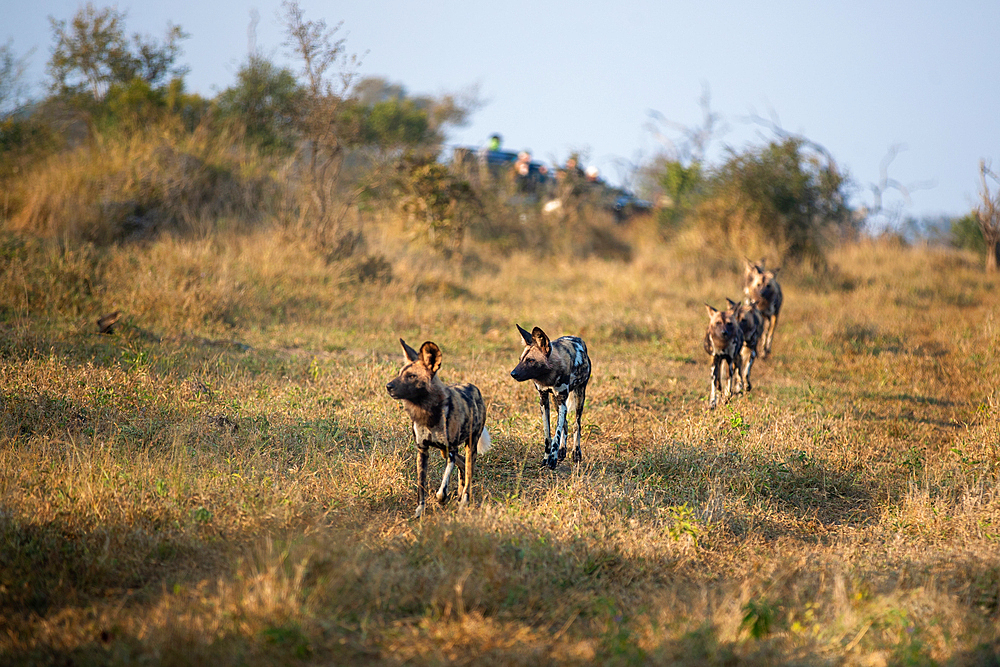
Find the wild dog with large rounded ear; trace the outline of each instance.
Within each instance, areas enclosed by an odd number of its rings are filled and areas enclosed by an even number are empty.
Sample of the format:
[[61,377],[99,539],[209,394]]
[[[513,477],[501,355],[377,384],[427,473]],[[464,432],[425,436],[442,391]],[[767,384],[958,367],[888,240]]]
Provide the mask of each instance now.
[[736,393],[748,392],[752,390],[752,385],[750,377],[753,365],[758,355],[758,344],[762,333],[763,319],[755,301],[737,302],[727,298],[729,307],[727,311],[732,319],[738,324],[743,336],[743,343],[740,353],[742,364],[741,383],[735,389]]
[[[387,383],[386,388],[391,397],[401,401],[411,419],[417,448],[417,490],[418,502],[415,516],[419,517],[424,513],[427,488],[428,451],[431,447],[441,450],[447,461],[441,484],[436,496],[442,504],[448,501],[448,485],[453,471],[458,463],[461,484],[459,490],[460,504],[467,504],[471,499],[471,484],[476,455],[488,451],[491,445],[491,438],[485,426],[486,405],[478,388],[471,384],[445,385],[437,376],[443,356],[439,347],[431,341],[424,342],[418,352],[399,338],[406,362],[396,378]],[[465,446],[464,460],[458,453],[459,448]]]
[[[581,438],[583,409],[585,401],[586,387],[590,379],[591,365],[586,345],[581,338],[573,336],[563,336],[552,342],[541,328],[535,326],[531,332],[514,323],[525,345],[517,365],[510,373],[513,378],[520,382],[532,380],[539,394],[545,440],[545,452],[542,464],[555,470],[559,461],[566,457],[568,436],[567,415],[568,410],[575,410],[577,423],[573,461],[578,462],[582,460]],[[554,397],[557,410],[556,438],[552,438],[549,407],[550,394]]]
[[550,341],[548,337],[540,327],[534,327],[530,333],[516,324],[518,330],[527,346],[534,346],[543,351],[546,356],[550,355],[551,348]]
[[434,343],[430,341],[423,342],[419,352],[410,347],[401,337],[399,341],[403,349],[405,358],[410,362],[414,362],[419,359],[427,368],[436,373],[440,367],[442,360],[442,354],[440,348]]
[[732,395],[734,382],[734,364],[736,373],[742,375],[742,369],[738,361],[743,339],[741,327],[733,320],[728,312],[718,310],[706,303],[705,305],[709,320],[703,343],[704,350],[712,356],[710,408],[717,407],[717,392],[722,390],[721,378],[722,364],[726,363],[728,374],[727,385],[725,393],[726,398]]
[[783,302],[783,295],[780,285],[776,279],[781,267],[765,271],[762,260],[761,266],[751,266],[748,261],[744,291],[748,301],[755,302],[763,317],[763,326],[761,337],[763,344],[762,358],[769,355],[774,334]]
[[438,346],[433,342],[427,341],[421,346],[420,353],[420,358],[426,367],[430,369],[432,373],[436,373],[440,368],[442,361],[442,353]]

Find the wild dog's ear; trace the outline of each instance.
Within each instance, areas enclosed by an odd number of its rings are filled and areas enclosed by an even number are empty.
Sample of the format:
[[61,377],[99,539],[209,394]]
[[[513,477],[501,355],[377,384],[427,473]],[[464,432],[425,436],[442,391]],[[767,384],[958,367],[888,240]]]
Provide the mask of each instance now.
[[744,257],[745,261],[745,269],[746,273],[751,273],[756,268],[754,264],[748,257]]
[[533,343],[535,346],[544,352],[547,357],[549,355],[551,348],[549,339],[542,329],[536,326],[533,329],[531,334]]
[[762,272],[766,270],[766,257],[762,257],[759,261],[758,266],[760,271]]
[[736,302],[732,300],[727,297],[726,300],[730,309],[735,309],[736,305],[737,307],[737,302]]
[[772,277],[776,277],[779,271],[780,271],[780,267],[773,269],[769,272],[772,274]]
[[532,336],[529,332],[522,328],[517,324],[515,324],[525,344],[530,346],[532,343]]
[[737,320],[741,317],[743,308],[743,302],[733,302],[727,298],[727,302],[728,301],[732,310],[732,314],[733,318]]
[[434,373],[438,371],[441,365],[442,359],[442,353],[439,347],[433,342],[428,341],[424,342],[420,350],[420,358],[423,364]]
[[710,305],[706,303],[704,304],[707,310],[709,317],[712,317],[715,313],[719,312],[718,311]]
[[406,360],[410,362],[416,361],[419,357],[419,353],[411,347],[406,344],[404,340],[400,337],[399,341],[403,349]]

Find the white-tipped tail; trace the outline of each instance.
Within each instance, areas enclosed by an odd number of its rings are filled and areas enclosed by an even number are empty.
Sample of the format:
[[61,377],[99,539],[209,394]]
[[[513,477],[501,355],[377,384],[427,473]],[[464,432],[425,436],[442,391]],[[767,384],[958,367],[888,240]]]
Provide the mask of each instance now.
[[485,426],[478,441],[477,448],[477,454],[483,454],[490,450],[492,445],[491,437],[488,430]]

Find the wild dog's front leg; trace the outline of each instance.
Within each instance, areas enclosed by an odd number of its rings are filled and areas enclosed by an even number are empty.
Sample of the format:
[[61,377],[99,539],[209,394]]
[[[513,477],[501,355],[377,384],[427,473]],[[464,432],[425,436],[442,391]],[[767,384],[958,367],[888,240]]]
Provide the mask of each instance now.
[[[737,351],[737,356],[730,365],[730,376],[731,394],[737,394],[742,393],[744,389],[743,384],[742,364],[740,355],[741,353]],[[733,375],[733,365],[735,365],[736,376],[734,382]]]
[[750,392],[752,389],[752,385],[750,379],[750,375],[752,367],[757,356],[757,352],[753,349],[745,346],[742,350],[741,355],[743,363],[743,377],[746,392]]
[[778,313],[776,313],[770,318],[770,325],[768,328],[764,352],[767,357],[770,353],[773,336],[778,320]]
[[450,482],[450,478],[455,467],[456,463],[457,449],[449,449],[446,455],[447,462],[440,487],[436,495],[438,502],[443,505],[448,501],[448,487]]
[[710,408],[713,409],[717,407],[717,391],[721,391],[721,357],[715,356],[713,359],[712,367],[710,377],[711,393],[710,400]]
[[539,390],[539,400],[543,425],[544,441],[544,452],[542,462],[542,466],[549,465],[549,454],[552,444],[550,417],[549,392],[546,390]]
[[[568,396],[568,392],[555,394],[555,401],[557,412],[557,423],[555,439],[553,443],[551,451],[557,453],[558,461],[564,460],[567,452],[567,443],[568,435],[567,418],[568,408],[567,404]],[[555,469],[556,465],[550,465],[551,468]]]
[[421,517],[425,508],[426,482],[427,473],[428,451],[426,444],[422,446],[418,445],[417,460],[417,506],[414,517],[417,518]]
[[734,373],[734,363],[732,358],[727,358],[726,361],[727,376],[726,387],[724,395],[724,398],[728,401],[733,394],[733,390],[735,382]]

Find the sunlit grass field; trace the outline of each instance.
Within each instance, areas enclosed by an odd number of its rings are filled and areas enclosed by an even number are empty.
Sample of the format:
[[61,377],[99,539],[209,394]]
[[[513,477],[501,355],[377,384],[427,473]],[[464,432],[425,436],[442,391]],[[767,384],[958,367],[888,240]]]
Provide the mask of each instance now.
[[[753,392],[708,410],[709,360],[701,348],[707,302],[719,307],[741,296],[743,257],[703,256],[649,240],[626,262],[471,251],[462,271],[432,252],[368,234],[393,267],[392,283],[366,282],[280,230],[69,251],[8,234],[0,246],[0,664],[510,664],[855,665],[994,664],[1000,651],[1000,359],[1000,279],[984,275],[976,257],[948,250],[863,242],[831,252],[829,272],[782,269],[785,303],[770,357],[755,364]],[[400,336],[413,346],[432,339],[443,349],[445,382],[473,382],[484,392],[494,448],[479,460],[472,507],[430,505],[423,519],[414,521],[416,460],[409,419],[384,388],[401,366]],[[535,389],[509,378],[522,347],[514,324],[584,337],[594,365],[584,417],[583,464],[541,469],[541,426]],[[118,309],[122,316],[112,336],[97,334],[96,317]],[[431,486],[440,479],[441,459],[432,456]]]

